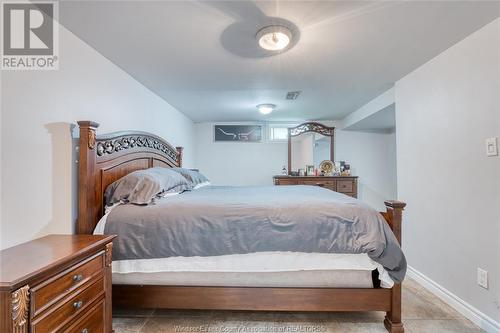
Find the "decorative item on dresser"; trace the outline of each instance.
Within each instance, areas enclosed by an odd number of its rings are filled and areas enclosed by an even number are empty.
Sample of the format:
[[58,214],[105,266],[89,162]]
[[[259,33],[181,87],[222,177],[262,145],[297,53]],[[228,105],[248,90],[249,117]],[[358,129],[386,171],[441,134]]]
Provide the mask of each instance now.
[[0,251],[0,333],[12,332],[19,333],[67,332],[112,333],[111,292],[111,283],[112,241],[115,236],[71,235],[51,235]]
[[357,198],[357,176],[295,176],[277,175],[273,177],[274,185],[310,185],[323,187],[337,192],[343,193],[352,197]]

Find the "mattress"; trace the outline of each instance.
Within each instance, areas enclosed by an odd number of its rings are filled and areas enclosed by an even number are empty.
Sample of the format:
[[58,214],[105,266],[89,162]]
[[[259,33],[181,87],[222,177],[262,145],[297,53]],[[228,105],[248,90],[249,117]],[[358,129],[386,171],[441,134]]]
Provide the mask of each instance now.
[[[150,259],[116,260],[112,262],[113,284],[175,285],[208,286],[278,287],[332,287],[369,288],[373,287],[372,271],[377,270],[381,288],[391,288],[394,282],[382,266],[369,258],[367,254],[339,254],[317,253],[287,252],[259,252],[255,253],[214,256],[175,257]],[[109,210],[94,229],[94,234],[103,234]]]
[[134,273],[113,273],[113,284],[142,285],[187,286],[237,287],[268,287],[313,288],[374,288],[374,283],[371,270],[319,270],[317,271],[299,271],[277,272],[164,272],[142,273],[138,272]]

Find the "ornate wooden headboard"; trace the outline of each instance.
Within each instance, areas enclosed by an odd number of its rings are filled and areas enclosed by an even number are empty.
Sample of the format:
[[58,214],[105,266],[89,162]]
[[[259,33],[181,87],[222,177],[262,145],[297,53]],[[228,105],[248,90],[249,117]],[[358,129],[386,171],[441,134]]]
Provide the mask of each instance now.
[[81,234],[91,234],[99,220],[104,213],[104,191],[108,185],[129,173],[138,170],[154,167],[173,167],[182,166],[182,147],[174,147],[160,137],[146,132],[132,131],[125,131],[96,136],[96,130],[100,124],[90,121],[79,121],[80,136],[79,141],[79,185],[78,192],[79,196],[78,217],[76,233]]

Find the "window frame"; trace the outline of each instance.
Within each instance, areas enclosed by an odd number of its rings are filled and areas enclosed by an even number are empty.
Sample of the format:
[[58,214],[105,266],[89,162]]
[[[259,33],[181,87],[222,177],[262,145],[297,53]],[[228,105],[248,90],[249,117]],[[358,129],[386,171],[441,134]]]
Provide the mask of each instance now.
[[286,138],[282,139],[273,139],[272,132],[274,128],[284,128],[286,129],[297,126],[301,123],[299,122],[295,123],[268,123],[266,133],[267,131],[267,141],[271,143],[283,143],[288,142],[288,131]]

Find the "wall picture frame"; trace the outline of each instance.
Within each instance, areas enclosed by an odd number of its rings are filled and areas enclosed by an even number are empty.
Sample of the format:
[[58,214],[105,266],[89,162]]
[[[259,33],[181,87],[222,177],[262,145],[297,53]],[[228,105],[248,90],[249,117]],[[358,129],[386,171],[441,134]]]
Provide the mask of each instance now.
[[214,125],[214,142],[262,142],[262,136],[263,132],[262,129],[263,125]]
[[311,176],[314,175],[314,165],[306,165],[306,174],[307,176]]

